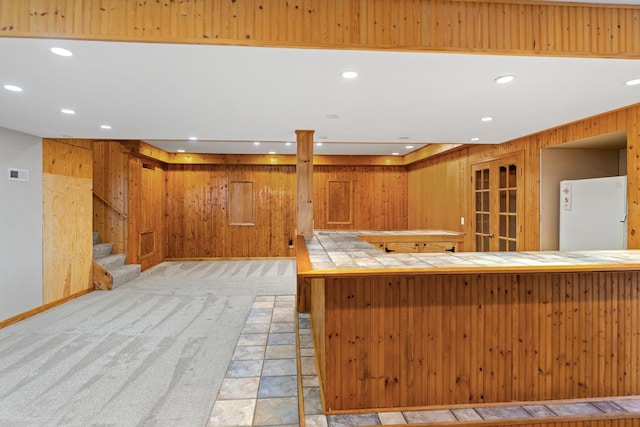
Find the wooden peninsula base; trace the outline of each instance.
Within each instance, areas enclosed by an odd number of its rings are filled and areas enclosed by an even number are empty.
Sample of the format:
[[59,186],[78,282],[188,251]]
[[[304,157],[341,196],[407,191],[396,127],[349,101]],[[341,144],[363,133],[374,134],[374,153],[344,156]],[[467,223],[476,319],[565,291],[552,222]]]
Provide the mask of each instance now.
[[[324,404],[327,412],[498,402],[547,400],[640,394],[640,252],[626,250],[617,258],[611,252],[585,255],[551,253],[536,255],[550,261],[516,266],[523,259],[511,260],[504,254],[417,254],[425,262],[417,266],[408,259],[409,267],[316,269],[312,256],[306,260],[299,254],[299,282],[306,282],[311,288],[311,320]],[[478,267],[474,256],[488,264],[504,259],[491,267]],[[304,240],[312,253],[317,253],[317,242]],[[520,257],[535,261],[535,253],[519,253]]]

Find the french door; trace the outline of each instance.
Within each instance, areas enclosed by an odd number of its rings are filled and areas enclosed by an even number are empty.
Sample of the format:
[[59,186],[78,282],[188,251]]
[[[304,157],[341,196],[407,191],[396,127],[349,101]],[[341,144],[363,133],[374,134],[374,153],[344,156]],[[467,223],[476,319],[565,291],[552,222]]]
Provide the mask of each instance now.
[[471,217],[474,234],[475,251],[513,251],[520,250],[520,244],[523,227],[520,220],[522,216],[524,196],[522,189],[522,174],[520,156],[512,156],[472,165],[472,192],[473,213]]

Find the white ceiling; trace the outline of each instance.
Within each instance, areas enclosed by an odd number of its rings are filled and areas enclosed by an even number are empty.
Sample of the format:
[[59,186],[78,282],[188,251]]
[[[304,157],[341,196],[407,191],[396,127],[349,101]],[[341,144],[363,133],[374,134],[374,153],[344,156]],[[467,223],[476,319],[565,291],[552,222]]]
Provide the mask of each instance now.
[[[479,138],[478,143],[498,143],[592,115],[640,102],[640,86],[624,86],[627,80],[640,78],[640,60],[501,56],[434,53],[271,48],[200,45],[157,44],[0,38],[0,126],[44,137],[142,139],[172,152],[179,148],[192,152],[245,153],[295,153],[295,144],[284,145],[295,140],[295,129],[313,129],[320,146],[315,149],[316,154],[404,154],[428,143],[470,143],[471,138]],[[66,47],[75,55],[67,58],[54,55],[48,50],[54,46]],[[499,86],[493,80],[503,74],[515,74],[515,81]],[[339,74],[346,69],[358,70],[358,79],[346,81]],[[16,93],[1,89],[6,83],[21,86],[25,91]],[[62,107],[76,110],[72,117],[60,113]],[[111,130],[100,129],[101,123],[113,126]],[[490,123],[479,120],[485,116],[494,117]],[[185,141],[190,136],[197,136],[199,141]]]

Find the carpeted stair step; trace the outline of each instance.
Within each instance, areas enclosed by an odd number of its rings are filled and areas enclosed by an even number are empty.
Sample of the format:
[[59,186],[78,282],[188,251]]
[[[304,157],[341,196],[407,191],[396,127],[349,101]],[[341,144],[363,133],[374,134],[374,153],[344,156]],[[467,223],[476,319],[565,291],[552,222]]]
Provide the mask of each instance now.
[[123,266],[126,258],[126,254],[112,254],[96,259],[96,261],[103,266],[106,270],[111,271]]
[[99,244],[94,244],[93,247],[93,259],[97,259],[106,257],[106,256],[111,254],[113,246],[113,244],[111,243],[101,243]]
[[110,271],[113,281],[113,288],[120,286],[136,278],[140,275],[141,267],[139,264],[128,264],[120,267],[114,270]]

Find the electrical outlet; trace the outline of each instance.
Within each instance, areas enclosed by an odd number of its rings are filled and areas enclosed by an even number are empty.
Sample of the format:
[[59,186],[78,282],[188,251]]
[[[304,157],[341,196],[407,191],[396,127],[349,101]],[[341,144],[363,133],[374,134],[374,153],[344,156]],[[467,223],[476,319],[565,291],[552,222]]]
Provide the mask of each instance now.
[[465,219],[466,218],[462,217],[460,219],[460,224],[463,225],[465,224]]

